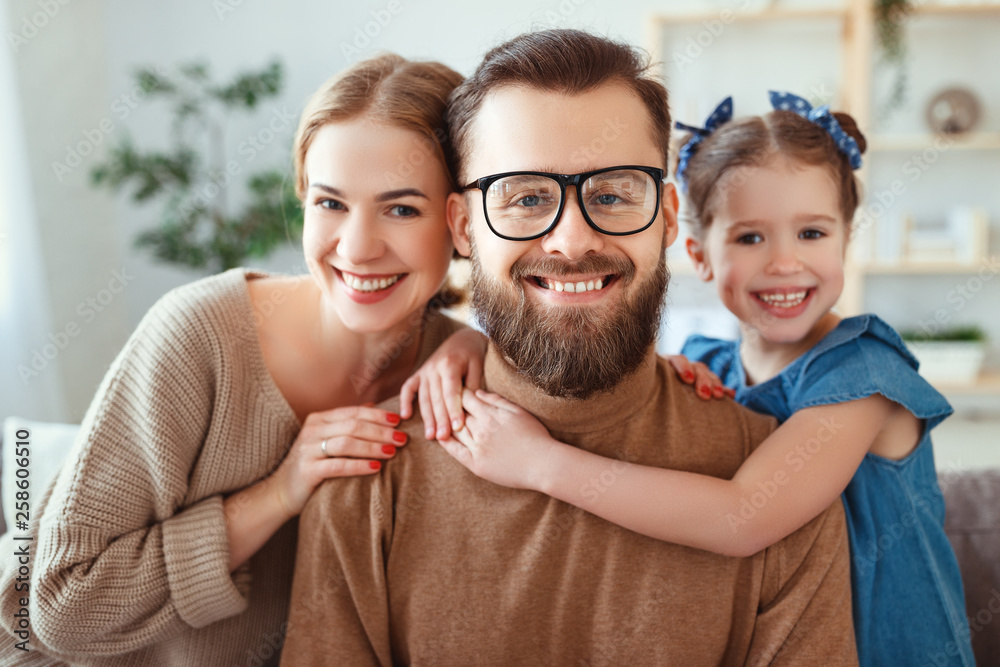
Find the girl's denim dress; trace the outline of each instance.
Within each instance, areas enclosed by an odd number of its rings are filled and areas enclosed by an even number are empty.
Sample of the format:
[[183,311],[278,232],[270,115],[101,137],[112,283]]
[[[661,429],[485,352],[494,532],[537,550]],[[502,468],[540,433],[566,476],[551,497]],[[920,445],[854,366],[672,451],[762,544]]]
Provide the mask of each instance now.
[[[819,343],[770,380],[748,387],[739,353],[740,341],[724,341],[696,335],[688,339],[681,353],[693,360],[705,362],[728,386],[736,390],[736,401],[756,411],[772,415],[782,423],[800,409],[860,399],[878,393],[905,407],[925,424],[922,438],[915,450],[902,460],[890,460],[868,452],[842,496],[851,544],[853,613],[860,664],[867,667],[891,665],[974,665],[958,562],[943,529],[944,505],[935,470],[930,431],[953,411],[948,402],[917,373],[918,364],[893,328],[871,314],[845,319]],[[800,468],[811,447],[821,447],[837,424],[830,424],[804,445],[800,457],[789,457],[789,474]]]

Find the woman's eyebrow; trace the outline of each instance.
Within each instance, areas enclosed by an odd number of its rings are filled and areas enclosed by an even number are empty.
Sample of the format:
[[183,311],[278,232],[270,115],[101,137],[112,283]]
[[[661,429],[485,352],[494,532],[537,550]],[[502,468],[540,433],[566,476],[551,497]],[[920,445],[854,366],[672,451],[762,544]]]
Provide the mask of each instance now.
[[378,202],[383,202],[395,199],[410,196],[414,196],[429,199],[423,192],[418,189],[412,188],[407,188],[383,192],[377,195],[375,201]]
[[316,188],[328,193],[334,196],[342,197],[345,195],[341,191],[328,185],[321,183],[317,182],[313,182],[309,184],[309,188]]

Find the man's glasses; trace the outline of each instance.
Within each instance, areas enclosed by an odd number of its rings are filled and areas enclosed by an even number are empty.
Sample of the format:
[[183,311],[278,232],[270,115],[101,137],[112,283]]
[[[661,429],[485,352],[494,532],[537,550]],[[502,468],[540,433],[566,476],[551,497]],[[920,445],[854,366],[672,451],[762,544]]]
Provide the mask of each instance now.
[[528,171],[506,172],[481,178],[463,187],[463,191],[477,189],[482,191],[486,221],[493,233],[506,240],[531,240],[544,236],[558,224],[565,205],[567,186],[576,186],[578,204],[588,224],[598,232],[618,236],[635,234],[649,227],[657,215],[664,171],[654,167],[624,165],[570,175]]

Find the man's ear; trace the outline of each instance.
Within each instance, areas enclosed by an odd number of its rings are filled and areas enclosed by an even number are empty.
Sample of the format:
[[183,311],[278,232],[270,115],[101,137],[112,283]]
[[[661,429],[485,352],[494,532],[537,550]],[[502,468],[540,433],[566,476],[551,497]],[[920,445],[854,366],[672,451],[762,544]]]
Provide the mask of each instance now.
[[446,203],[446,221],[452,235],[453,244],[458,252],[464,257],[468,258],[471,253],[469,234],[470,217],[465,196],[460,193],[450,193]]
[[692,237],[688,237],[686,241],[686,250],[695,267],[696,273],[700,279],[706,282],[710,281],[714,278],[710,263],[707,260],[706,252],[702,242]]
[[671,183],[666,183],[663,187],[661,197],[661,214],[665,220],[664,241],[664,248],[669,247],[676,239],[679,233],[678,214],[679,202],[677,192],[675,186]]

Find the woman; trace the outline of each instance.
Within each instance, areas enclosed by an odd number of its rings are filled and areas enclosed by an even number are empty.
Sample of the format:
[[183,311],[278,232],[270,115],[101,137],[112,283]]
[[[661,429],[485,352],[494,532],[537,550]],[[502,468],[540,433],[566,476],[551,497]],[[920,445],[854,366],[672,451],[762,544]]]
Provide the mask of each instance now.
[[295,142],[296,187],[305,211],[303,246],[309,275],[284,277],[237,269],[171,291],[150,310],[109,370],[84,420],[80,437],[49,494],[37,501],[30,592],[15,592],[16,559],[5,559],[2,586],[4,624],[9,626],[22,596],[30,596],[31,646],[69,661],[95,660],[104,665],[216,665],[266,661],[282,642],[296,541],[294,518],[319,482],[330,477],[376,473],[405,441],[396,415],[366,405],[391,397],[419,362],[458,326],[426,305],[441,289],[454,248],[445,221],[446,201],[455,195],[441,143],[445,102],[462,77],[442,64],[410,62],[388,55],[357,64],[324,84],[305,108]]

